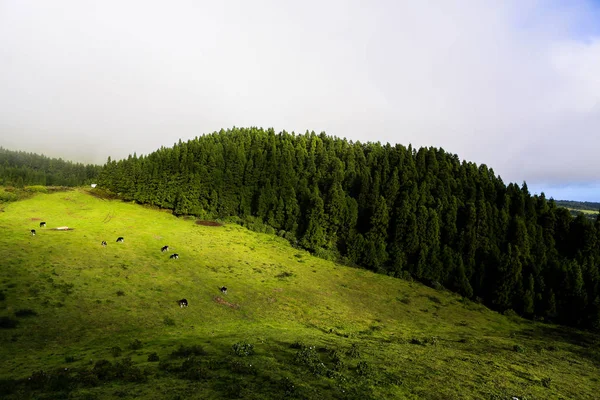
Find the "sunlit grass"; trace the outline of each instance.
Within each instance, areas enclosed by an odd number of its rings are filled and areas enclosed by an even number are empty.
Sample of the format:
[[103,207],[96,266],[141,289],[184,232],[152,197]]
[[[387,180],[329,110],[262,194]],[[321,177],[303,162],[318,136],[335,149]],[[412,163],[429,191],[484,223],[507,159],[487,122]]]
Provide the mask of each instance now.
[[[98,386],[73,388],[71,398],[110,398],[119,390],[119,397],[162,398],[216,398],[241,396],[245,398],[282,398],[282,377],[291,379],[300,398],[435,398],[440,399],[523,398],[595,398],[600,384],[598,336],[503,316],[456,295],[366,271],[337,265],[293,248],[280,237],[255,233],[230,223],[220,227],[202,226],[164,212],[125,202],[97,199],[83,190],[38,195],[30,199],[6,204],[0,215],[0,289],[4,295],[1,315],[19,321],[16,328],[0,329],[0,378],[23,378],[42,368],[91,368],[98,359],[115,360],[110,350],[117,346],[139,366],[147,369],[153,378],[143,383],[113,382]],[[163,361],[181,344],[202,346],[207,353],[203,359],[217,362],[205,380],[187,380],[157,369],[157,364],[146,360],[155,351]],[[328,351],[337,350],[343,363],[338,375],[315,377],[303,363],[294,362],[297,341],[320,350],[317,354],[329,369],[333,368]],[[251,366],[235,364],[238,357],[231,354],[231,346],[238,342],[252,343],[256,354],[238,359]],[[38,314],[16,318],[15,311],[32,309]],[[135,338],[143,343],[141,350],[127,348]],[[190,304],[181,309],[176,301],[185,297]],[[354,344],[361,357],[348,355]],[[177,261],[168,258],[173,252],[181,255]],[[163,245],[170,245],[169,252],[160,253]],[[61,225],[74,230],[55,231]],[[37,229],[37,236],[30,236],[29,229]],[[124,243],[115,243],[118,236],[124,236]],[[39,221],[47,222],[47,228],[39,228]],[[227,285],[227,296],[218,290]],[[100,244],[103,239],[109,243],[104,249]]]

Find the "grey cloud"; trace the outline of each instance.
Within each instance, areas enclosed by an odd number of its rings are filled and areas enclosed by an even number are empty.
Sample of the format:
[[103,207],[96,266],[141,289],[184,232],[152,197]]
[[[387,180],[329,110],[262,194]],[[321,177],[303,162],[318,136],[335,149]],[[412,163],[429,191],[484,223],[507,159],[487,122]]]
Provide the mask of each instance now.
[[577,0],[566,5],[543,1],[341,1],[262,1],[89,2],[73,1],[4,2],[0,4],[0,88],[0,145],[83,161],[101,162],[134,153],[148,153],[163,145],[232,126],[259,126],[298,132],[312,130],[350,139],[442,147],[468,160],[489,165],[507,181],[539,181],[552,182],[598,180],[600,137],[599,100],[600,36],[590,36],[596,12],[588,2]]

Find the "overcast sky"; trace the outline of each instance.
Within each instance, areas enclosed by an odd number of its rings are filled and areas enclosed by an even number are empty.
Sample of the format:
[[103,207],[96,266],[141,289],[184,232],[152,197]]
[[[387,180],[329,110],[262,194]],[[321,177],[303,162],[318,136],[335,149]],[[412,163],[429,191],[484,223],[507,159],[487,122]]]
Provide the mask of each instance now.
[[465,160],[488,164],[506,183],[527,181],[530,191],[545,191],[548,197],[600,201],[600,3],[589,0],[413,0],[254,0],[168,1],[0,0],[0,146],[85,162],[104,163],[108,156],[119,159],[135,152],[140,155],[223,128],[255,126],[303,133],[312,130],[350,139],[441,147]]

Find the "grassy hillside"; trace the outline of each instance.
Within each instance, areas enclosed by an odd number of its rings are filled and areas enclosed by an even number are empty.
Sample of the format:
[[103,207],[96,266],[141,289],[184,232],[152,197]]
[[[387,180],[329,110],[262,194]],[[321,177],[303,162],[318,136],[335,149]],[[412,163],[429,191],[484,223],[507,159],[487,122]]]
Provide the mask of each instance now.
[[[590,334],[501,315],[451,293],[318,259],[275,236],[250,232],[236,225],[204,226],[164,212],[129,203],[92,197],[85,189],[37,196],[5,205],[0,217],[0,397],[4,399],[43,398],[97,399],[114,398],[181,399],[239,398],[255,399],[309,398],[505,399],[515,395],[520,399],[596,398],[600,385],[600,338]],[[177,299],[187,298],[190,307],[179,308]],[[51,228],[68,225],[73,230],[57,231]],[[217,289],[222,285],[229,287],[226,296]],[[170,245],[169,253],[160,253],[162,245]],[[168,258],[174,251],[181,256],[177,261]],[[39,221],[47,222],[47,228],[39,228]],[[114,242],[122,235],[125,243]]]

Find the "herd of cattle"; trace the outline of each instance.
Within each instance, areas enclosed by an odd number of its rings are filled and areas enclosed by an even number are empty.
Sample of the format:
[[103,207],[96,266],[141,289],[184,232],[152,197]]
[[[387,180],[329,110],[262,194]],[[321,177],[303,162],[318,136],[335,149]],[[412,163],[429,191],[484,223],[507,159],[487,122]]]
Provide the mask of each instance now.
[[[187,299],[182,299],[177,301],[180,307],[187,307],[188,303]],[[170,259],[179,259],[179,254],[174,252],[170,257]],[[219,289],[223,294],[227,294],[227,288],[224,286],[219,288]],[[161,252],[165,252],[169,250],[169,246],[166,245],[161,248]],[[124,238],[119,236],[116,241],[118,243],[124,243]],[[107,242],[103,240],[101,243],[102,248],[107,246]],[[46,226],[46,222],[40,222],[39,226],[42,228]],[[31,235],[36,236],[36,230],[31,228]]]

